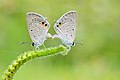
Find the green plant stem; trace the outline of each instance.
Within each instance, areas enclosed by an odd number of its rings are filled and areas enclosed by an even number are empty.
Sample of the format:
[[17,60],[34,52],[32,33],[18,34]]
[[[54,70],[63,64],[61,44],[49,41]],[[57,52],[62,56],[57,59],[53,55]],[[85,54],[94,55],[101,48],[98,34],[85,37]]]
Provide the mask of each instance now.
[[61,45],[59,46],[50,48],[46,48],[41,50],[38,50],[28,51],[24,53],[19,56],[18,57],[16,60],[12,60],[14,61],[8,66],[7,71],[6,69],[2,77],[2,80],[12,80],[14,75],[19,68],[26,62],[30,60],[34,59],[38,57],[42,57],[55,55],[60,54],[67,53],[68,51],[68,50],[65,46]]

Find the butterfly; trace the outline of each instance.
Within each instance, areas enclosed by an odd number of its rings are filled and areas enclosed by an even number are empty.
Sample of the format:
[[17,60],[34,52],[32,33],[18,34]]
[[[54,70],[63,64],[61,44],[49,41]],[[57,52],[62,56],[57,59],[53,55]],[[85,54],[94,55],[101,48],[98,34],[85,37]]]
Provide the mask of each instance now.
[[69,11],[63,15],[58,19],[54,25],[54,29],[57,34],[53,35],[52,38],[55,39],[53,38],[57,38],[61,39],[62,43],[68,47],[75,46],[75,45],[74,41],[76,32],[77,20],[77,12],[75,11]]
[[45,40],[49,37],[53,37],[52,36],[49,32],[48,34],[49,27],[50,29],[50,24],[49,23],[42,15],[32,12],[28,12],[26,17],[27,21],[28,31],[31,38],[33,42],[32,41],[32,46],[35,46],[37,48],[42,45],[43,45]]

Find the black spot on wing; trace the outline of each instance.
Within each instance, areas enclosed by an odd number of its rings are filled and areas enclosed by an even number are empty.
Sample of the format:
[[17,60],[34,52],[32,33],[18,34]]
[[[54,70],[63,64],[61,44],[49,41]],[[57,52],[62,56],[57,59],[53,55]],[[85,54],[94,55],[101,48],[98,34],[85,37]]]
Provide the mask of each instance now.
[[59,27],[59,25],[56,26]]
[[44,24],[44,22],[41,23]]
[[47,24],[44,25],[47,26]]
[[60,25],[63,23],[59,22],[59,26]]

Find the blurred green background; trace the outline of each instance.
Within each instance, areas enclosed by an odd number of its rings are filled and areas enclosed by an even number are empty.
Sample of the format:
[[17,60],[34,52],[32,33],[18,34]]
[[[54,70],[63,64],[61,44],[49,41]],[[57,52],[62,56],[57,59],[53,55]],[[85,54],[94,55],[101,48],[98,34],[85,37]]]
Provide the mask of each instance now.
[[[21,45],[20,42],[24,41],[31,42],[31,40],[28,33],[26,21],[26,13],[30,11],[38,13],[42,15],[47,18],[51,25],[51,27],[49,31],[51,34],[55,34],[55,31],[53,30],[54,20],[56,20],[62,15],[66,12],[70,10],[76,10],[79,16],[78,15],[79,22],[78,20],[77,32],[75,41],[78,42],[82,41],[85,44],[81,45],[77,43],[75,47],[73,47],[67,56],[58,55],[56,56],[45,58],[38,58],[34,60],[28,62],[20,68],[20,69],[15,75],[14,79],[17,80],[120,80],[120,0],[0,0],[0,76],[2,75],[4,71],[11,62],[12,60],[16,59],[17,56],[24,52],[29,50],[33,50],[33,48],[28,44]],[[57,39],[52,40],[48,39],[45,43],[46,48],[47,47],[51,47],[59,45],[61,41]]]

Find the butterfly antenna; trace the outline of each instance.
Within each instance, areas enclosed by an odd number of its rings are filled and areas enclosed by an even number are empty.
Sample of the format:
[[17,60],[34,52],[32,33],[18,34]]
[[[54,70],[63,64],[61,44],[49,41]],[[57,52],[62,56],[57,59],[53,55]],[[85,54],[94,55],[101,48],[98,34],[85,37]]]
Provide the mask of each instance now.
[[84,43],[82,42],[77,42],[79,41],[75,42],[77,44],[84,45]]
[[82,45],[84,45],[84,43],[82,42],[79,43]]
[[46,20],[49,18],[45,17]]
[[20,44],[31,44],[31,42],[20,42]]
[[56,20],[53,21],[56,22]]

